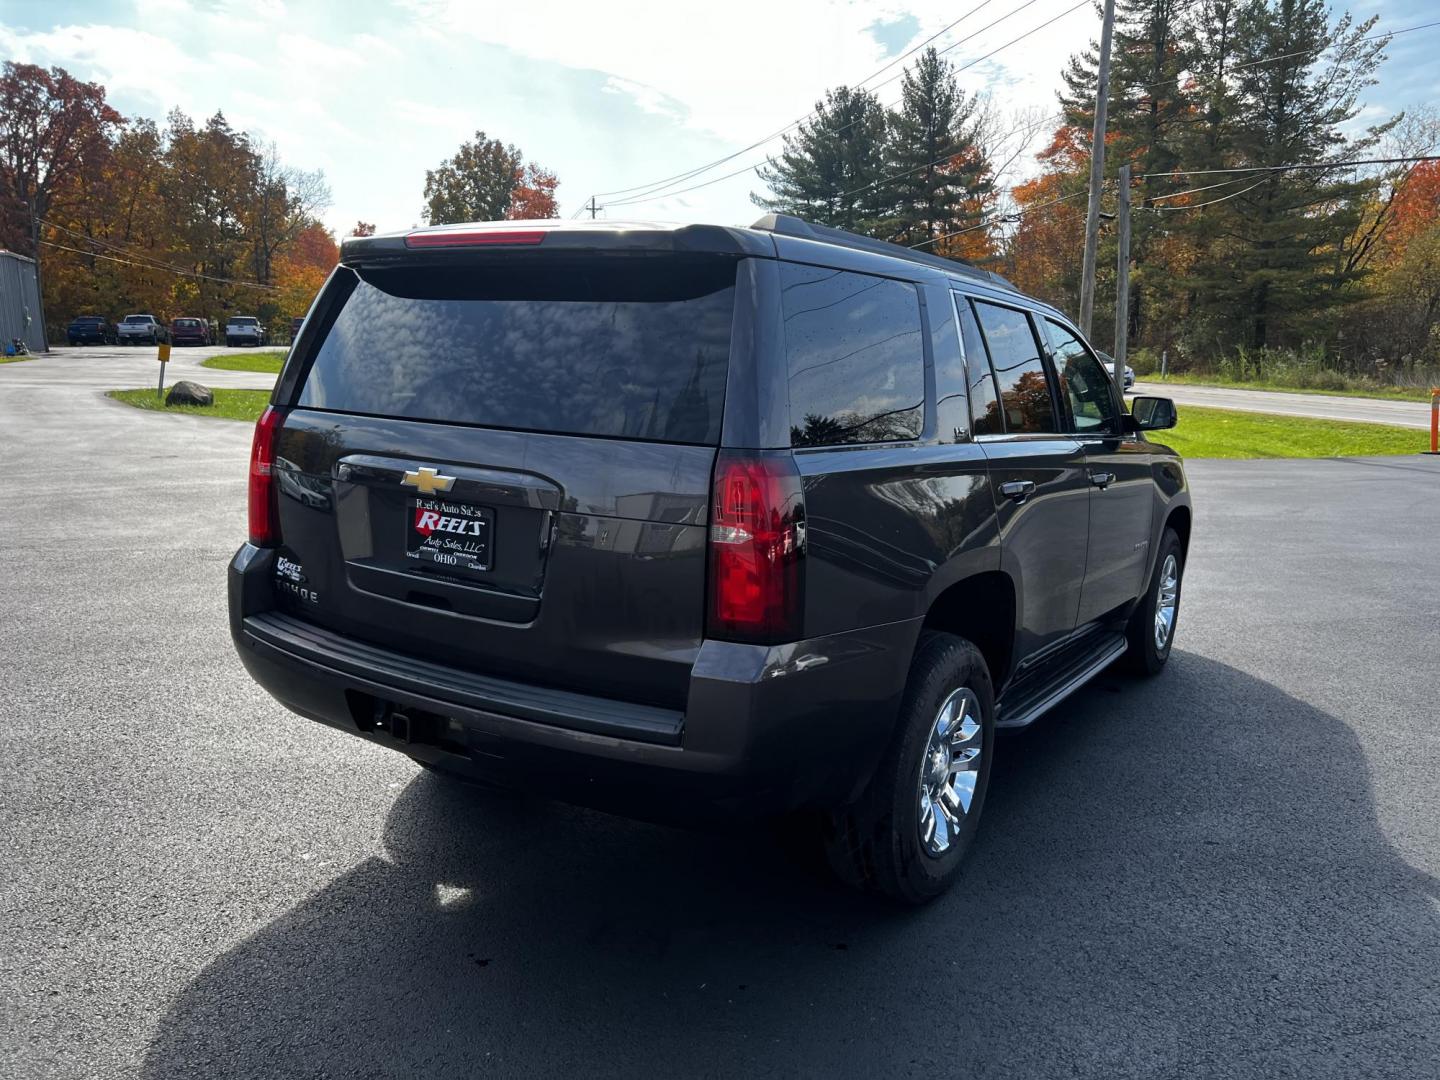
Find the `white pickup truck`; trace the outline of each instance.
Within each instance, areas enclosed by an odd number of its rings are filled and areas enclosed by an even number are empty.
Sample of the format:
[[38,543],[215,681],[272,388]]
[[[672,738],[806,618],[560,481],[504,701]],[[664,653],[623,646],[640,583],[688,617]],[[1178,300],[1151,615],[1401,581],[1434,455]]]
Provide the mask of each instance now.
[[265,341],[265,331],[258,318],[249,316],[233,316],[227,322],[225,328],[225,340],[227,346],[246,345],[262,345]]
[[117,328],[117,343],[121,345],[158,344],[169,340],[169,333],[165,326],[151,314],[133,314],[126,316]]

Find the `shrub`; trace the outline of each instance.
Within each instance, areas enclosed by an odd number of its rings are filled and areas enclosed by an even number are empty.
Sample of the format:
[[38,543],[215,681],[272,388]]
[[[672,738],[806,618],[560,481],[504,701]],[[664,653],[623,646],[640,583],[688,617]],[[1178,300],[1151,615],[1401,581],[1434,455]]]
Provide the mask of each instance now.
[[1128,362],[1138,378],[1155,374],[1159,369],[1159,355],[1155,350],[1147,347],[1138,349],[1128,356]]

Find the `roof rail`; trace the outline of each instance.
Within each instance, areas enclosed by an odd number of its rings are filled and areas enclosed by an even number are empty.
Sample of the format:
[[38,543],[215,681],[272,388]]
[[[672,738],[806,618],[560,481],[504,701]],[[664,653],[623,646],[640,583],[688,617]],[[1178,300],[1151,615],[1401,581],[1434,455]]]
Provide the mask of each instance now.
[[763,216],[750,227],[757,230],[827,243],[919,263],[960,275],[975,278],[1015,292],[1013,284],[999,274],[979,268],[964,260],[946,258],[840,229],[806,221],[794,215],[772,213]]

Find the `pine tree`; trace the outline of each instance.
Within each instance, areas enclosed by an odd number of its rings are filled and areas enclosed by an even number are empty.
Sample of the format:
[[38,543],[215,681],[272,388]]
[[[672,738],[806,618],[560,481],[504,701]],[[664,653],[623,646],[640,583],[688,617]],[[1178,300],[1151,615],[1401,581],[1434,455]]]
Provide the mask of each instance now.
[[959,88],[952,66],[931,47],[904,73],[900,107],[892,121],[887,159],[889,200],[892,210],[887,227],[895,240],[909,245],[933,240],[980,222],[966,209],[987,204],[995,189],[989,156],[979,137],[979,101]]
[[[1324,328],[1325,315],[1345,298],[1339,290],[1356,276],[1335,253],[1355,226],[1373,182],[1321,169],[1256,173],[1205,199],[1229,196],[1225,201],[1190,213],[1211,215],[1207,224],[1224,246],[1224,259],[1212,250],[1197,280],[1197,311],[1222,341],[1254,345],[1296,344]],[[1385,40],[1364,42],[1376,19],[1356,24],[1347,12],[1331,26],[1324,0],[1252,0],[1239,12],[1234,43],[1236,57],[1229,78],[1233,93],[1229,116],[1218,116],[1215,141],[1228,149],[1227,162],[1233,167],[1313,164],[1364,152],[1396,121],[1376,127],[1357,139],[1347,140],[1342,128],[1357,116],[1359,91],[1374,83],[1374,73],[1383,59]]]
[[771,212],[793,214],[812,221],[857,232],[870,232],[883,211],[887,114],[872,92],[843,86],[826,92],[825,99],[816,103],[814,118],[802,123],[794,134],[785,136],[782,151],[759,170],[759,175],[772,191],[768,197],[752,195],[752,202]]
[[[1181,143],[1194,110],[1184,77],[1187,67],[1180,11],[1188,5],[1181,0],[1117,0],[1107,111],[1106,172],[1112,180],[1121,165],[1129,163],[1138,178],[1131,197],[1135,207],[1154,207],[1163,197],[1188,186],[1183,178],[1163,176],[1181,164]],[[1140,342],[1149,322],[1171,322],[1163,298],[1173,295],[1172,282],[1160,279],[1156,248],[1165,242],[1160,220],[1142,212],[1133,216],[1131,250],[1136,268],[1130,284],[1130,340]],[[1093,42],[1086,52],[1072,56],[1062,76],[1065,86],[1060,99],[1066,119],[1088,151],[1093,127],[1099,49]],[[1113,239],[1101,249],[1100,266],[1114,266]],[[1103,318],[1096,325],[1109,325]]]

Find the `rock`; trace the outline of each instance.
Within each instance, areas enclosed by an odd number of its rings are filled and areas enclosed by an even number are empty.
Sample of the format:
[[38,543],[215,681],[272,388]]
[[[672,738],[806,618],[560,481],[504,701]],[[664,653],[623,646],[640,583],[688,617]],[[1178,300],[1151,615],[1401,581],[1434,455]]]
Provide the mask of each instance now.
[[168,392],[165,400],[167,405],[190,405],[209,406],[214,404],[214,398],[212,391],[204,385],[188,380],[180,380]]

